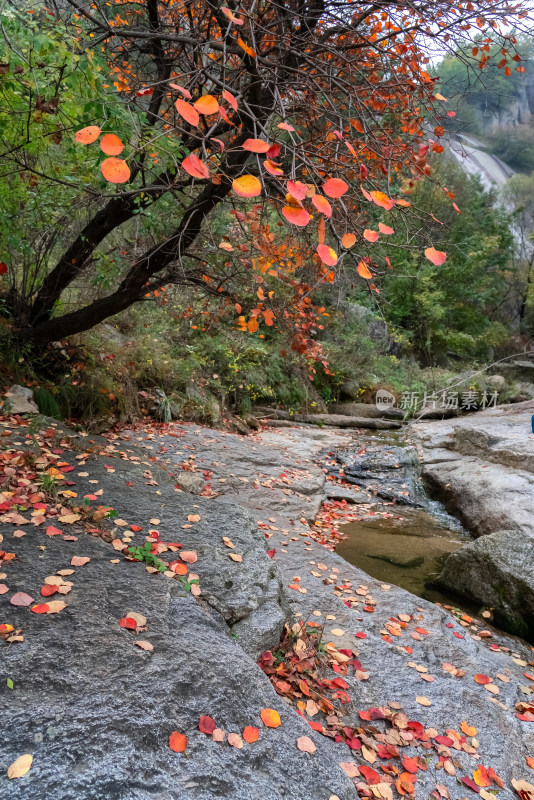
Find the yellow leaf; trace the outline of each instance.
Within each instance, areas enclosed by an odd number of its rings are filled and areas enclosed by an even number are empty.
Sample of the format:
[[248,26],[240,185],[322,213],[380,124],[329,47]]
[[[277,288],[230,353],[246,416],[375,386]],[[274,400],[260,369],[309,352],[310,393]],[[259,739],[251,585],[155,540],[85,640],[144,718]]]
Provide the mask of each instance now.
[[7,775],[9,779],[19,778],[25,775],[31,767],[33,762],[33,756],[29,754],[25,754],[16,759],[8,768]]

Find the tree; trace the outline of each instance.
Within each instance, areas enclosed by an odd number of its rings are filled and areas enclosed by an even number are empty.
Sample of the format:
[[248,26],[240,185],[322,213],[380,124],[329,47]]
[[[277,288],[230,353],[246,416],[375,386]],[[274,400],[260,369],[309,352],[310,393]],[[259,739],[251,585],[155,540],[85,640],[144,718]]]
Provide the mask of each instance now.
[[513,251],[513,239],[509,214],[498,205],[495,193],[485,191],[478,177],[466,174],[449,158],[440,155],[440,163],[435,165],[436,176],[454,191],[458,210],[454,210],[435,183],[418,184],[410,199],[418,209],[434,209],[431,232],[437,246],[447,246],[447,262],[439,268],[415,253],[402,253],[396,261],[396,267],[384,282],[382,307],[385,318],[408,338],[412,349],[419,361],[427,365],[443,365],[451,352],[460,358],[487,358],[488,349],[501,344],[507,333],[503,321],[502,306],[508,283],[505,276]]
[[[12,189],[21,184],[49,200],[43,213],[40,257],[25,253],[23,265],[16,247],[5,257],[3,307],[12,334],[34,347],[80,332],[172,284],[196,287],[234,304],[236,275],[253,272],[260,301],[238,323],[251,331],[287,317],[301,326],[300,348],[309,345],[312,319],[310,295],[316,285],[334,280],[336,272],[353,269],[374,289],[373,277],[389,267],[387,240],[391,226],[373,232],[365,226],[371,208],[380,208],[408,232],[403,249],[425,249],[430,260],[444,261],[424,229],[415,242],[410,234],[410,203],[402,195],[402,175],[415,181],[431,173],[427,154],[442,151],[441,101],[428,70],[431,44],[452,49],[478,36],[482,63],[494,41],[505,44],[507,62],[514,57],[515,35],[506,24],[520,24],[527,12],[502,0],[459,1],[385,0],[325,3],[321,0],[248,1],[232,9],[213,0],[144,0],[98,4],[69,0],[52,10],[11,6],[4,23],[0,85],[4,98],[3,150],[0,159],[12,215],[17,213]],[[291,310],[276,308],[264,276],[274,272],[295,290]],[[234,234],[217,243],[210,234],[215,210],[233,212]],[[299,265],[288,259],[281,265],[279,242],[294,239]],[[121,249],[123,235],[134,245]],[[220,249],[229,255],[220,267]]]

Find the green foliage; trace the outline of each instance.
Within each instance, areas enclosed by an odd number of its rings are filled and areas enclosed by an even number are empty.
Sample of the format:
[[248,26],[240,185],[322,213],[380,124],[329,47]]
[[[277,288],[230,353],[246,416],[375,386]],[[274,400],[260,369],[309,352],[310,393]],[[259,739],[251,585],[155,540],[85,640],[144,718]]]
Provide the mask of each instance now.
[[534,171],[534,128],[529,125],[521,125],[514,128],[508,128],[499,131],[488,139],[490,151],[515,170],[528,173]]
[[39,387],[33,390],[33,398],[37,405],[40,413],[45,416],[57,419],[61,419],[62,417],[59,405],[53,394],[46,388],[39,388]]
[[423,257],[412,253],[399,253],[395,260],[395,271],[384,280],[384,294],[388,302],[384,306],[385,316],[395,329],[403,331],[415,355],[426,364],[441,363],[450,351],[460,358],[486,358],[489,348],[498,344],[507,336],[504,326],[495,321],[495,313],[505,289],[504,270],[511,256],[512,240],[508,213],[495,205],[495,197],[484,190],[477,178],[466,175],[452,163],[442,162],[437,171],[437,179],[455,190],[460,215],[452,207],[451,201],[439,186],[429,182],[417,184],[411,202],[418,207],[432,209],[437,220],[429,232],[429,237],[435,248],[448,252],[444,266],[436,267]]
[[168,567],[155,556],[152,552],[152,545],[150,542],[146,542],[143,546],[133,546],[128,548],[128,552],[134,560],[143,562],[156,569],[160,572],[164,572]]

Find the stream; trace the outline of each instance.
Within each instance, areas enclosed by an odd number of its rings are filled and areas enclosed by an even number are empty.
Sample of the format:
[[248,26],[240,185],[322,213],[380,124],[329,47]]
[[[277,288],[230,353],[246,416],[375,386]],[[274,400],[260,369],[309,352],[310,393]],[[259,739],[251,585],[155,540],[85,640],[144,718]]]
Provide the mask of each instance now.
[[428,497],[420,479],[419,461],[416,450],[397,433],[384,431],[374,433],[369,432],[358,438],[358,448],[338,452],[326,463],[329,473],[354,487],[371,492],[373,504],[370,511],[366,506],[361,519],[341,526],[340,531],[345,537],[335,549],[338,554],[373,577],[383,582],[394,584],[430,601],[461,608],[471,614],[478,609],[447,595],[432,586],[448,555],[473,539],[456,518],[448,514],[441,504]]

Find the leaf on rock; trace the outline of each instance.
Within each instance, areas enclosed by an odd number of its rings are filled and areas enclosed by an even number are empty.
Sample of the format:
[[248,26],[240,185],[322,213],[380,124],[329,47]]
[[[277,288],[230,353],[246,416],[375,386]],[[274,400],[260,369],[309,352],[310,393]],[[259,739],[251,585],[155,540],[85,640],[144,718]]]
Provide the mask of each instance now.
[[10,598],[10,603],[15,606],[28,606],[35,600],[31,596],[23,592],[17,592]]
[[208,735],[212,735],[217,726],[215,720],[211,717],[206,715],[202,715],[199,720],[198,726],[200,731]]
[[198,558],[197,551],[181,551],[180,556],[181,560],[189,564],[197,563]]
[[259,737],[259,731],[256,727],[250,726],[246,726],[243,731],[242,737],[249,744],[257,741]]
[[142,649],[146,651],[151,651],[155,648],[154,647],[150,642],[142,640],[136,640],[134,644]]
[[238,749],[242,749],[244,745],[241,736],[235,733],[230,733],[228,736],[228,744]]
[[89,557],[73,556],[71,560],[71,566],[82,566],[86,564],[91,560]]
[[306,736],[302,736],[297,739],[297,746],[299,750],[312,754],[316,751],[317,747],[310,737]]
[[174,731],[169,736],[169,748],[175,752],[180,753],[185,752],[188,742],[187,735]]
[[19,756],[8,768],[7,773],[8,779],[13,779],[23,777],[31,768],[33,761],[33,756],[29,754]]
[[270,708],[266,708],[261,710],[260,715],[263,723],[266,727],[275,728],[281,726],[281,721],[279,713],[275,710]]

